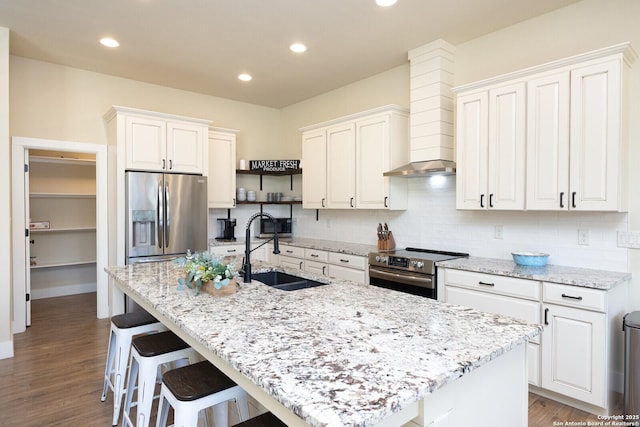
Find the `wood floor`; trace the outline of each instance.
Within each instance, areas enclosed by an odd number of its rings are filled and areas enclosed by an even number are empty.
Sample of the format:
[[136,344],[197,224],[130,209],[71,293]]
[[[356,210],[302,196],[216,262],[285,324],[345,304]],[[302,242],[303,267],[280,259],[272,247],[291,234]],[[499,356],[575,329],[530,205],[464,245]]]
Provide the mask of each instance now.
[[[109,319],[96,320],[96,295],[93,293],[32,301],[32,325],[25,333],[14,335],[15,358],[0,360],[0,427],[80,426],[111,426],[112,397],[111,393],[105,402],[100,402],[109,328]],[[555,423],[597,421],[597,417],[530,393],[529,398],[529,427],[552,427]],[[477,426],[492,426],[491,420],[479,421]]]

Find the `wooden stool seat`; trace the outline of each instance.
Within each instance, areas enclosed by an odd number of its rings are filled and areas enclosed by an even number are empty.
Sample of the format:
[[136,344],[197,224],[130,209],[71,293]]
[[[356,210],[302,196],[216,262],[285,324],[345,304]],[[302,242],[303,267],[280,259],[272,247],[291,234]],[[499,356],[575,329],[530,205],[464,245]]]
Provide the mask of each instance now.
[[159,322],[151,315],[145,311],[136,311],[123,314],[112,316],[111,321],[114,325],[120,329],[125,329],[151,324]]
[[220,370],[208,362],[201,362],[171,370],[165,373],[162,381],[175,397],[177,399],[181,401],[193,401],[235,386],[236,384]]
[[235,427],[286,427],[286,424],[281,421],[274,415],[270,411],[236,425]]
[[227,427],[229,422],[227,401],[234,401],[240,422],[249,419],[249,412],[248,397],[245,391],[222,372],[208,361],[203,361],[171,370],[164,373],[158,410],[157,427],[166,427],[170,407],[174,408],[174,426],[181,427],[197,427],[199,412],[208,408],[213,408],[214,422],[215,427]]
[[133,346],[141,357],[152,357],[161,354],[169,353],[175,351],[185,349],[190,346],[171,331],[165,331],[139,337],[133,340]]

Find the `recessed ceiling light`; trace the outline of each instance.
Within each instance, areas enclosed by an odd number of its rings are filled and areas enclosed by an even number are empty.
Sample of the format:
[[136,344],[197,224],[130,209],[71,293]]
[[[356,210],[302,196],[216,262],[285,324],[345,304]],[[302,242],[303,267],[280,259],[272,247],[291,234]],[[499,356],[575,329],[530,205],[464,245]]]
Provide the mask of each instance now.
[[386,7],[394,5],[397,1],[398,0],[376,0],[376,4],[379,6],[384,7]]
[[100,39],[100,43],[105,46],[107,47],[116,48],[114,47],[119,47],[119,42],[112,38],[107,37]]
[[293,52],[298,53],[302,53],[306,51],[308,49],[307,48],[304,44],[300,43],[294,43],[290,45],[290,50]]
[[248,81],[252,80],[252,76],[246,73],[241,73],[243,74],[238,75],[238,79],[242,81]]

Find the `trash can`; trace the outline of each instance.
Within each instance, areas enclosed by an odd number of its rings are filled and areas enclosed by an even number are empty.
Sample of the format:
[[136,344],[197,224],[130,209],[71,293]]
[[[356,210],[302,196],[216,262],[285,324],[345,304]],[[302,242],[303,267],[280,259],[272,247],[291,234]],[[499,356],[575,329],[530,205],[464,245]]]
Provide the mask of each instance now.
[[629,415],[640,415],[640,311],[635,311],[625,315],[623,319],[623,326],[625,345],[624,372],[624,414]]

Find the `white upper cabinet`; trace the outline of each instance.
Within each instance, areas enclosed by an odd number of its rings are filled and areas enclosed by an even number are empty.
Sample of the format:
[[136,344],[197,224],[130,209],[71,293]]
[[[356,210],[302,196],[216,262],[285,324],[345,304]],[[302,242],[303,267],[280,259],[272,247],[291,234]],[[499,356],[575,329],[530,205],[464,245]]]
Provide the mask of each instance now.
[[141,170],[165,172],[204,174],[205,148],[208,129],[207,121],[125,108],[121,107],[114,107],[117,113],[124,115],[125,151],[125,167],[129,170]]
[[622,58],[614,58],[603,62],[591,64],[571,70],[571,103],[570,148],[570,209],[581,210],[605,210],[609,211],[626,210],[621,186],[626,180],[622,141]]
[[[457,209],[474,209],[625,211],[626,151],[624,109],[625,102],[624,82],[626,71],[637,55],[628,43],[618,45],[475,83],[454,89],[458,94],[457,133]],[[489,129],[483,128],[486,120]]]
[[569,206],[569,108],[570,98],[569,91],[570,75],[569,71],[561,72],[530,79],[527,84],[527,178],[526,205],[528,209],[539,210],[567,210]]
[[[355,170],[355,124],[351,122],[329,128],[327,131],[327,202],[329,208],[344,209],[355,208],[355,183],[356,179]],[[304,164],[308,163],[304,160]]]
[[517,82],[458,97],[458,115],[457,132],[458,136],[457,209],[468,209],[524,210],[525,156],[525,83]]
[[228,129],[214,128],[210,128],[209,133],[208,178],[208,204],[209,208],[232,208],[236,206],[236,138],[237,131]]
[[385,177],[383,173],[408,162],[408,112],[396,106],[386,106],[380,108],[304,128],[303,133],[303,208],[362,209],[407,209],[407,178]]
[[302,181],[303,189],[303,208],[318,209],[327,207],[326,198],[327,148],[327,138],[325,129],[304,132],[302,143],[303,171]]

